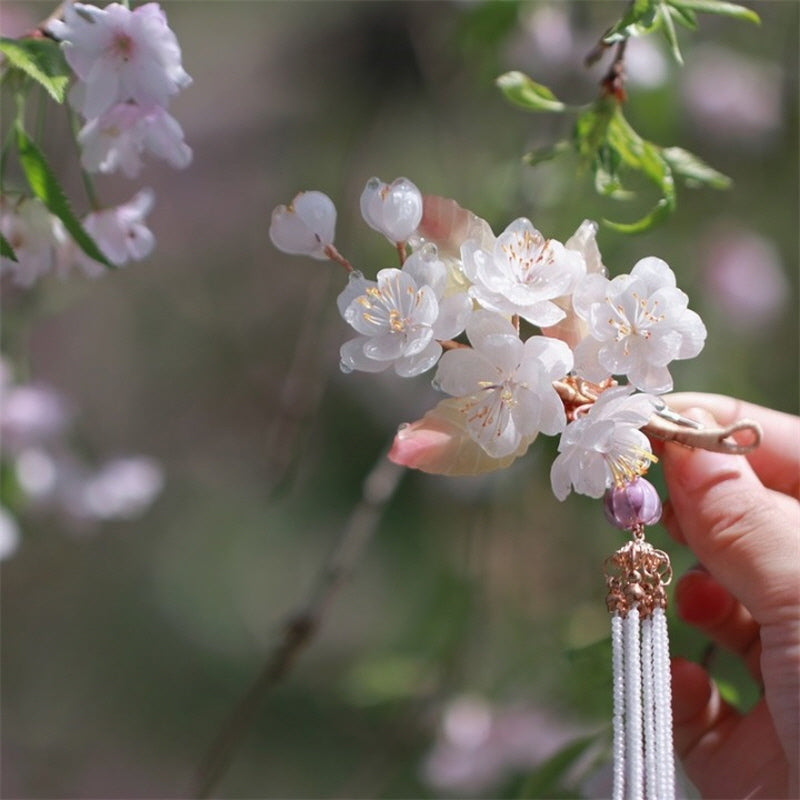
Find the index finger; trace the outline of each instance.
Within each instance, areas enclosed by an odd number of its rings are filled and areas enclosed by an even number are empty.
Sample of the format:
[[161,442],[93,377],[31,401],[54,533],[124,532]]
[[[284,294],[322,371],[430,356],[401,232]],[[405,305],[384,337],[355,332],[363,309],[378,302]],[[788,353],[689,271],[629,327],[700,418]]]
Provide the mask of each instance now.
[[800,499],[800,417],[766,408],[737,399],[722,395],[691,392],[683,392],[665,396],[664,400],[672,410],[681,412],[693,407],[705,408],[723,427],[745,418],[752,419],[761,425],[763,432],[761,444],[746,456],[754,471],[765,486]]

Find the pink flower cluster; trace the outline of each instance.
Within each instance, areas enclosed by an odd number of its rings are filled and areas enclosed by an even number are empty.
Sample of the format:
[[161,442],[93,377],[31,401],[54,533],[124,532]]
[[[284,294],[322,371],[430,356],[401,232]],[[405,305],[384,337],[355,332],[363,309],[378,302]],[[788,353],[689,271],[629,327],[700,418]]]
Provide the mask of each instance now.
[[79,134],[83,166],[90,172],[112,173],[120,168],[128,178],[137,176],[142,166],[141,156],[146,150],[178,168],[188,166],[192,152],[184,142],[182,128],[167,111],[168,102],[178,91],[191,83],[191,78],[182,67],[180,47],[158,3],[148,3],[133,10],[114,2],[103,8],[77,3],[66,5],[64,19],[51,22],[50,31],[61,42],[66,59],[78,79],[70,93],[70,103],[86,120]]
[[[114,173],[120,169],[127,178],[137,177],[147,152],[179,168],[187,167],[193,154],[184,141],[181,126],[166,110],[171,98],[192,81],[181,65],[181,49],[158,3],[148,3],[133,10],[114,2],[103,8],[80,3],[66,3],[63,20],[52,20],[48,31],[60,41],[66,59],[77,79],[69,93],[69,102],[85,121],[78,135],[82,166],[88,173]],[[36,198],[7,194],[0,196],[0,231],[13,249],[16,259],[0,258],[0,273],[10,273],[15,284],[28,288],[49,271],[64,275],[76,266],[91,278],[103,274],[106,267],[86,254],[66,231],[61,221]],[[106,208],[94,208],[80,222],[110,263],[117,266],[148,257],[155,245],[155,238],[144,222],[155,201],[152,189],[142,188],[126,203]]]

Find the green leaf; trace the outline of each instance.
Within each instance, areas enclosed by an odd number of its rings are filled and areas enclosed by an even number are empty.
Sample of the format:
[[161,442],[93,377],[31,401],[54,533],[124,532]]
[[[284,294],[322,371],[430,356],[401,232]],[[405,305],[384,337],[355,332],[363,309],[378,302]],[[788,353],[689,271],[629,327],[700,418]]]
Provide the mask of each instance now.
[[662,196],[651,212],[644,217],[632,223],[619,223],[603,220],[606,225],[620,232],[629,233],[643,232],[664,219],[674,210],[676,203],[675,185],[672,170],[660,148],[644,139],[632,128],[623,115],[618,107],[608,126],[608,144],[619,153],[620,158],[629,167],[640,172],[657,186]]
[[510,101],[523,108],[534,111],[561,112],[565,110],[565,104],[558,100],[550,89],[533,81],[530,77],[519,71],[512,71],[499,76],[496,80],[497,85]]
[[718,189],[728,189],[732,184],[732,180],[727,176],[711,167],[694,154],[679,147],[670,147],[661,149],[661,155],[674,173],[684,179],[689,187],[708,186]]
[[18,260],[12,246],[0,232],[0,256],[8,258],[16,263]]
[[21,125],[17,125],[17,146],[22,167],[31,190],[62,223],[75,241],[88,256],[109,268],[114,268],[88,234],[72,211],[64,192],[41,151],[25,132]]
[[525,164],[532,166],[551,160],[573,149],[572,143],[566,140],[562,140],[551,146],[539,148],[526,154],[523,158]]
[[65,99],[66,89],[70,79],[70,70],[57,43],[48,39],[24,39],[18,40],[2,37],[0,41],[0,53],[4,54],[12,66],[24,72],[44,87],[56,102],[63,103]]
[[644,232],[666,219],[671,214],[674,209],[674,202],[671,204],[666,198],[662,198],[651,211],[651,212],[644,217],[632,223],[619,223],[606,219],[602,220],[603,224],[607,227],[618,232],[628,234],[636,234]]
[[615,102],[607,97],[599,101],[590,109],[582,113],[576,120],[573,133],[573,139],[577,153],[587,164],[592,162],[601,146],[606,139],[608,126],[614,115],[615,107]]
[[634,36],[639,36],[650,32],[658,26],[657,7],[657,0],[634,0],[623,17],[604,35],[602,41],[607,44],[612,44]]
[[518,796],[522,800],[529,800],[533,798],[554,798],[559,791],[564,789],[564,783],[567,773],[574,764],[595,742],[597,737],[592,735],[579,738],[571,742],[545,761],[533,772],[528,775]]
[[674,58],[678,64],[683,65],[683,58],[681,52],[670,8],[663,1],[659,6],[658,12],[659,16],[663,23],[662,28],[665,37],[669,45]]
[[722,0],[666,0],[670,5],[683,10],[688,10],[699,13],[708,13],[731,17],[742,20],[751,22],[755,24],[760,24],[760,18],[756,12],[748,8],[735,3],[725,2]]
[[668,1],[668,10],[676,22],[691,30],[698,30],[698,25],[696,15],[692,10],[670,2]]
[[622,161],[618,151],[604,143],[598,150],[592,165],[594,176],[595,190],[599,194],[619,200],[626,200],[634,197],[633,193],[624,189],[618,172]]

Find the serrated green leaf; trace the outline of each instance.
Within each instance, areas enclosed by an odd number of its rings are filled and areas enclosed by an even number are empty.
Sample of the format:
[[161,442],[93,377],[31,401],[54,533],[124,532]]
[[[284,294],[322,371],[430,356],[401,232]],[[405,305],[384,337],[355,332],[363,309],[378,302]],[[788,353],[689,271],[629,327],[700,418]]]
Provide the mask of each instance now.
[[527,165],[532,166],[551,160],[573,149],[572,143],[566,140],[562,140],[551,146],[539,148],[524,155],[523,160]]
[[522,800],[530,800],[534,798],[553,798],[559,796],[559,792],[565,789],[564,783],[568,772],[575,763],[595,742],[597,737],[593,735],[579,738],[569,743],[545,761],[534,771],[528,775],[518,796]]
[[565,104],[558,100],[550,89],[534,81],[522,72],[516,71],[510,71],[496,78],[496,83],[509,101],[523,108],[534,111],[561,112],[565,110]]
[[7,258],[15,262],[18,262],[14,249],[2,233],[0,233],[0,256]]
[[74,240],[88,256],[109,268],[114,268],[93,240],[87,233],[71,209],[65,194],[41,151],[20,125],[17,125],[17,147],[21,164],[31,190],[62,223]]
[[678,64],[683,65],[683,58],[681,53],[676,31],[670,9],[663,1],[658,7],[658,15],[662,22],[662,30],[667,41],[674,58]]
[[670,5],[684,9],[699,13],[708,13],[731,17],[751,22],[755,24],[760,24],[760,18],[756,12],[748,8],[735,3],[727,2],[723,0],[667,0]]
[[70,70],[57,43],[48,39],[22,39],[18,40],[2,37],[0,41],[0,51],[12,66],[22,71],[43,86],[56,102],[63,103],[66,95],[66,89],[70,79]]
[[682,178],[690,186],[708,186],[718,189],[728,189],[732,184],[732,180],[727,176],[711,167],[696,155],[679,147],[670,147],[661,149],[661,154],[674,173]]
[[624,15],[612,28],[607,31],[602,40],[605,44],[613,44],[628,38],[645,34],[650,32],[658,25],[657,10],[657,0],[634,0]]

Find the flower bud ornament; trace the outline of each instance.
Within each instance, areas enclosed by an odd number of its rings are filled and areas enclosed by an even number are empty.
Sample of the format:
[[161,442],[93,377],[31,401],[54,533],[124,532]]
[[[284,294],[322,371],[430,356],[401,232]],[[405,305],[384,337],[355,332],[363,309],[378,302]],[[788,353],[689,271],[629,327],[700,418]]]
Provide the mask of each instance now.
[[650,482],[641,477],[637,477],[633,481],[608,489],[604,497],[604,508],[606,517],[610,524],[622,530],[630,530],[640,526],[655,524],[660,519],[662,508],[661,502],[656,489]]
[[367,182],[360,199],[360,207],[363,218],[370,227],[386,236],[393,243],[405,242],[418,227],[422,218],[423,210],[423,199],[420,191],[412,182],[405,178],[398,178],[390,184],[383,183],[379,178],[373,177]]
[[333,244],[336,219],[336,209],[331,199],[324,193],[315,190],[298,193],[288,206],[280,205],[275,208],[272,213],[269,235],[272,242],[278,249],[286,253],[296,255],[306,255],[322,260],[328,259],[326,249]]

